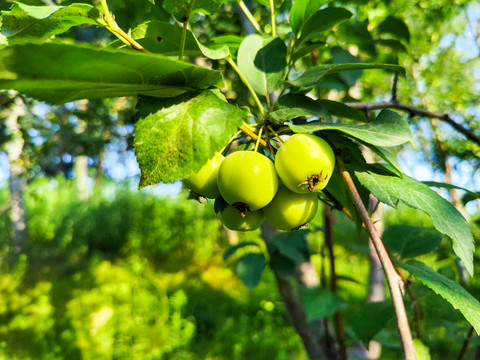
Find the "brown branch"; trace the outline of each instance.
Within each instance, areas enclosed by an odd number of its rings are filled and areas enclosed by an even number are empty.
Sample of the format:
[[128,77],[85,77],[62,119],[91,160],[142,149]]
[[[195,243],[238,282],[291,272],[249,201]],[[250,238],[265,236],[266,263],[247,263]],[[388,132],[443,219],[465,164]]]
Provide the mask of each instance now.
[[399,73],[397,72],[396,71],[394,76],[392,90],[391,102],[398,103],[397,92],[398,81]]
[[412,360],[416,359],[412,336],[404,303],[402,293],[402,280],[396,272],[393,264],[381,239],[372,221],[368,212],[363,203],[350,174],[345,168],[342,160],[338,157],[338,162],[343,179],[347,187],[350,196],[362,219],[368,231],[373,244],[381,262],[389,287],[397,319],[398,328],[406,360]]
[[304,345],[306,351],[310,359],[324,359],[322,351],[307,321],[306,315],[290,281],[284,280],[274,272],[275,277],[279,291],[293,325],[296,331],[300,337]]
[[[335,295],[338,291],[337,280],[336,274],[335,263],[335,259],[333,247],[333,237],[332,226],[334,221],[333,214],[331,210],[328,206],[324,206],[324,233],[325,243],[328,250],[330,263],[330,289]],[[334,320],[335,330],[339,347],[339,352],[340,360],[348,360],[347,351],[345,341],[345,337],[342,318],[340,311],[336,311],[334,314]]]
[[458,357],[457,360],[464,360],[468,347],[473,336],[474,331],[474,327],[472,325],[469,330],[465,339]]
[[444,114],[427,110],[393,101],[388,102],[371,102],[367,103],[351,102],[345,104],[356,109],[368,112],[373,110],[388,109],[395,109],[405,111],[411,115],[439,119],[449,124],[459,132],[466,136],[470,140],[480,145],[480,136],[476,135],[473,131],[466,128],[452,119],[448,114]]

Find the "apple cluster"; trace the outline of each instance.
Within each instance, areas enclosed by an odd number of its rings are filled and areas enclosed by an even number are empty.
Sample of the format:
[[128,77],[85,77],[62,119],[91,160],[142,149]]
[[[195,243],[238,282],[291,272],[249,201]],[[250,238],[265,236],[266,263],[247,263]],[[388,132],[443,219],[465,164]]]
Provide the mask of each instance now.
[[318,136],[306,134],[295,134],[286,140],[278,149],[274,162],[268,157],[256,151],[236,151],[225,157],[218,153],[199,171],[191,175],[183,181],[186,187],[201,196],[215,200],[215,210],[220,216],[225,226],[231,230],[242,231],[254,230],[261,226],[265,218],[277,229],[288,231],[298,229],[313,219],[318,207],[318,198],[316,193],[325,188],[332,174],[335,163],[335,157],[332,149],[327,142]]

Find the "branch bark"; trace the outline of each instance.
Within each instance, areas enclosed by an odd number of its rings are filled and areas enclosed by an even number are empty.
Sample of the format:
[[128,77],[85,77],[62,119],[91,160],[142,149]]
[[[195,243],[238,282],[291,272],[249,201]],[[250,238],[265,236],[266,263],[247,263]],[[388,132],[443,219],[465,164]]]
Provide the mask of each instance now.
[[[283,279],[274,271],[273,271],[279,292],[285,305],[288,314],[296,331],[300,337],[309,358],[313,360],[328,360],[318,342],[317,337],[311,325],[307,322],[307,317],[300,300],[297,295],[291,281]],[[270,243],[275,235],[278,231],[266,222],[262,226],[262,236],[267,246],[270,256],[272,255],[271,247]]]
[[367,112],[374,110],[387,109],[395,109],[405,111],[414,116],[418,116],[438,119],[449,124],[468,139],[480,145],[480,137],[471,130],[466,128],[452,119],[448,114],[444,114],[423,109],[401,103],[394,101],[387,102],[367,102],[369,103],[351,102],[345,104],[350,107]]
[[338,162],[343,179],[347,187],[351,199],[358,211],[366,227],[376,251],[382,264],[389,288],[397,319],[398,328],[406,360],[416,360],[416,358],[411,330],[409,324],[405,306],[403,302],[402,287],[401,288],[402,281],[400,277],[396,272],[394,266],[380,237],[372,221],[368,212],[363,203],[349,172],[345,168],[342,160],[338,157]]
[[[331,210],[327,205],[324,208],[324,225],[325,243],[327,247],[329,253],[330,267],[330,289],[335,295],[338,291],[335,264],[335,257],[333,247],[333,236],[332,227],[334,220],[334,216]],[[345,341],[345,337],[342,318],[340,311],[336,311],[334,314],[334,322],[336,335],[339,348],[339,352],[340,360],[348,360],[347,351]]]

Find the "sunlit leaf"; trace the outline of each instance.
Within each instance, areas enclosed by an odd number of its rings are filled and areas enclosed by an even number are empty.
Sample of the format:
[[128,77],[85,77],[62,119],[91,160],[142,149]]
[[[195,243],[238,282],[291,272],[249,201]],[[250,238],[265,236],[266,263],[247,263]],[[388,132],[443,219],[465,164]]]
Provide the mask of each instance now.
[[135,151],[141,172],[140,188],[149,185],[165,182],[172,182],[186,177],[199,169],[223,147],[226,142],[238,129],[246,115],[243,111],[223,100],[211,90],[201,92],[197,96],[187,95],[172,99],[140,98],[138,106],[140,118],[135,125]]

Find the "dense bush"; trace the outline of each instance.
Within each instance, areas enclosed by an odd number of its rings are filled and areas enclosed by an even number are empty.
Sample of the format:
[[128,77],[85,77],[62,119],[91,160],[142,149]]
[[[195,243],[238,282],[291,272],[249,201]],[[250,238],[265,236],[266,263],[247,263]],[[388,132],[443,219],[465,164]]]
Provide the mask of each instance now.
[[[212,205],[187,201],[184,193],[172,198],[107,186],[99,193],[87,200],[78,198],[74,184],[59,178],[55,181],[37,180],[29,187],[27,195],[29,248],[14,268],[2,267],[0,285],[0,359],[200,359],[250,359],[256,356],[274,359],[289,359],[303,353],[299,340],[285,318],[284,310],[275,292],[273,278],[268,277],[255,292],[249,292],[223,261],[221,255],[228,245],[228,236],[213,212]],[[7,240],[8,216],[0,217],[0,236]],[[255,240],[259,234],[253,233],[239,239]],[[5,190],[0,195],[6,197]]]

